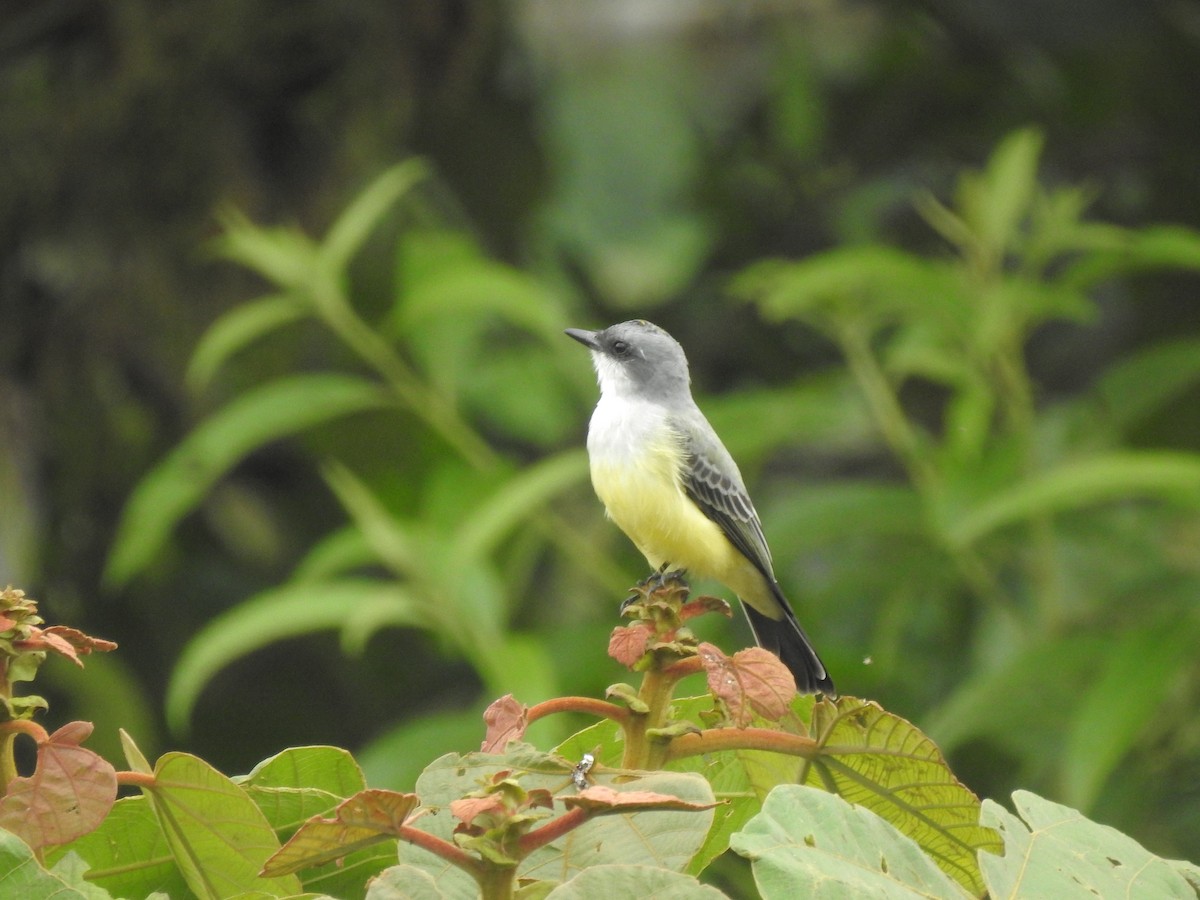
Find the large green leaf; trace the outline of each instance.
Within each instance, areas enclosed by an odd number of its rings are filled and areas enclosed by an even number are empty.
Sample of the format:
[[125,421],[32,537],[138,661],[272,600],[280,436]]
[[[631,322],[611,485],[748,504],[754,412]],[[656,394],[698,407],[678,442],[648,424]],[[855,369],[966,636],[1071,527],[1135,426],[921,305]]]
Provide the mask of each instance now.
[[306,820],[315,815],[324,815],[345,799],[366,788],[363,773],[348,751],[333,746],[309,746],[289,748],[260,763],[243,779],[237,781],[262,810],[277,833],[287,837]]
[[991,800],[983,804],[983,822],[997,829],[1004,839],[1004,855],[982,854],[980,860],[990,897],[1052,898],[1083,897],[1110,900],[1133,898],[1196,900],[1197,888],[1188,881],[1187,873],[1196,874],[1194,867],[1156,857],[1131,838],[1107,826],[1094,823],[1075,810],[1020,790],[1012,795],[1019,818]]
[[[681,872],[703,842],[714,815],[712,811],[652,811],[600,816],[529,856],[518,869],[518,876],[560,883],[583,869],[612,863],[652,865]],[[444,810],[450,802],[476,790],[499,771],[511,772],[526,790],[544,788],[556,796],[576,794],[570,778],[571,764],[557,757],[535,751],[526,745],[515,745],[503,754],[450,754],[429,765],[418,780],[417,792],[425,806]],[[606,785],[619,790],[653,791],[698,803],[711,803],[714,797],[706,780],[692,774],[658,773],[620,783],[618,774],[593,771],[592,783]],[[401,843],[401,861],[428,871],[449,896],[474,896],[474,881],[426,851]],[[455,823],[448,815],[419,817],[413,825],[450,840]],[[556,803],[554,815],[561,815],[564,809]]]
[[974,893],[983,893],[976,855],[981,850],[999,851],[1000,845],[994,831],[979,824],[979,800],[954,776],[937,746],[913,725],[870,702],[844,697],[835,702],[823,701],[814,706],[810,734],[818,742],[818,752],[802,766],[800,783],[821,787],[881,816],[914,841],[946,872]]
[[732,850],[752,860],[755,881],[764,900],[790,900],[797,897],[856,897],[961,900],[970,894],[938,867],[915,842],[875,814],[822,791],[799,785],[782,785],[769,794],[761,812],[731,839]]
[[361,379],[335,374],[294,375],[248,391],[203,422],[137,485],[121,516],[105,572],[108,584],[121,585],[147,566],[165,544],[172,529],[182,517],[195,508],[220,477],[247,454],[266,443],[286,437],[324,422],[368,409],[384,407],[390,401],[377,385]]
[[590,867],[556,887],[546,896],[545,900],[594,900],[599,897],[651,897],[655,900],[720,900],[727,895],[709,885],[703,885],[692,876],[652,866],[607,864]]
[[109,891],[113,896],[139,900],[156,891],[175,897],[186,895],[187,885],[174,861],[166,838],[145,795],[119,799],[98,828],[68,845],[51,851],[46,860],[54,863],[68,851],[74,852],[87,863],[89,880]]
[[269,857],[279,849],[279,841],[262,812],[239,786],[197,757],[182,753],[167,753],[155,765],[153,785],[142,789],[149,799],[174,859],[189,887],[202,900],[219,900],[254,890],[282,896],[301,892],[301,882],[293,875],[262,879],[258,874]]
[[41,866],[30,847],[14,834],[0,829],[0,885],[5,895],[23,900],[99,900],[100,896],[108,895],[73,887],[63,876],[48,871]]
[[252,597],[209,622],[185,647],[172,673],[167,692],[166,707],[168,720],[175,731],[183,731],[200,692],[217,672],[234,660],[278,640],[322,630],[351,630],[361,642],[361,618],[368,618],[373,629],[388,625],[421,627],[427,623],[423,605],[414,599],[401,584],[393,581],[347,579],[322,582],[290,582]]
[[[264,813],[282,842],[291,837],[303,822],[314,816],[327,815],[342,801],[364,789],[366,785],[361,769],[348,752],[337,747],[311,746],[290,748],[259,764],[240,784]],[[355,900],[364,896],[367,882],[395,862],[395,844],[384,842],[349,854],[340,860],[303,871],[304,890],[326,894],[344,900]]]

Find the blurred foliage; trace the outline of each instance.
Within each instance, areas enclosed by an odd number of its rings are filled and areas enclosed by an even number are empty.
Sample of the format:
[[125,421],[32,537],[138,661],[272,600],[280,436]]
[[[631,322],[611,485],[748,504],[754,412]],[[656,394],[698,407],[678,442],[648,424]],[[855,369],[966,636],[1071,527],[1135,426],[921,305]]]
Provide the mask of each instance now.
[[[787,587],[842,683],[925,725],[972,788],[992,797],[1031,787],[1124,829],[1164,855],[1199,857],[1197,679],[1190,657],[1198,572],[1195,455],[1200,450],[1195,233],[1150,222],[1198,224],[1200,119],[1188,113],[1200,74],[1196,15],[1185,3],[995,4],[796,2],[693,3],[418,0],[182,2],[52,0],[0,14],[0,366],[0,581],[25,584],[61,619],[118,640],[124,666],[103,703],[60,685],[109,742],[122,722],[105,710],[159,707],[171,669],[177,722],[194,702],[188,747],[231,772],[292,743],[358,745],[373,781],[401,784],[444,748],[462,750],[479,705],[502,685],[591,695],[613,678],[598,648],[617,599],[642,566],[586,489],[580,447],[594,386],[586,361],[557,331],[645,314],[686,346],[702,405],[744,467]],[[323,600],[356,604],[361,614],[333,642]],[[735,283],[754,303],[730,302],[729,277],[753,264]]]
[[[873,673],[920,703],[938,698],[928,720],[943,749],[1011,760],[1012,771],[1000,782],[1051,785],[1073,805],[1094,809],[1134,747],[1148,756],[1164,738],[1174,745],[1177,786],[1200,746],[1168,726],[1200,691],[1200,670],[1192,650],[1200,636],[1193,600],[1200,594],[1200,569],[1182,548],[1194,534],[1200,502],[1200,453],[1129,447],[1131,427],[1200,379],[1200,340],[1192,338],[1152,346],[1104,371],[1093,390],[1039,406],[1024,351],[1034,331],[1056,320],[1091,320],[1097,312],[1092,296],[1108,278],[1157,266],[1200,269],[1200,233],[1180,228],[1122,229],[1083,220],[1085,193],[1075,188],[1042,189],[1036,177],[1041,136],[1027,129],[1006,137],[983,170],[962,175],[952,208],[926,195],[918,206],[955,252],[944,258],[925,258],[880,245],[852,245],[794,262],[760,262],[736,284],[772,319],[801,319],[837,344],[909,486],[905,491],[866,478],[824,486],[821,513],[854,520],[866,553],[881,557],[896,542],[893,508],[902,502],[908,513],[904,582],[873,598],[892,610],[883,632],[865,629],[859,642],[875,648]],[[1163,822],[1158,772],[1122,771],[1121,782],[1143,781],[1124,812]],[[902,399],[914,382],[938,388],[941,396],[922,421]],[[861,562],[830,547],[823,561],[833,593],[852,580],[838,570]],[[1107,402],[1116,389],[1139,399],[1113,408]],[[911,665],[912,648],[933,638],[936,647],[922,647],[922,666]],[[1183,363],[1162,377],[1163,356]],[[852,512],[838,514],[839,498]]]

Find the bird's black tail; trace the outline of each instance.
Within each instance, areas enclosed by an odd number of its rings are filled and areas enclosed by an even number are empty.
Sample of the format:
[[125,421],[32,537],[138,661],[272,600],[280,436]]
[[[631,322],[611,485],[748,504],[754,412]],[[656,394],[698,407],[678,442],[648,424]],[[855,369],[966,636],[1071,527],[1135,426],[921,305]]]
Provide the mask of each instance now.
[[832,697],[837,696],[834,684],[807,635],[799,623],[789,604],[775,584],[772,589],[780,606],[785,613],[782,619],[772,619],[745,603],[742,604],[758,645],[777,655],[792,673],[798,690],[803,693],[813,693],[822,692]]

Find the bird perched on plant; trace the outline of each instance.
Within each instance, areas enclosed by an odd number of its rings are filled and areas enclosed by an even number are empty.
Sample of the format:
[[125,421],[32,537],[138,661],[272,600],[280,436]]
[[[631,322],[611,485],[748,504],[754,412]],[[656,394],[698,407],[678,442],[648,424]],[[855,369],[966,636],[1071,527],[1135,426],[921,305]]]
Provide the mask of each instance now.
[[834,685],[774,576],[770,554],[758,517],[733,459],[691,396],[688,362],[681,346],[664,330],[644,320],[631,320],[597,331],[567,329],[565,333],[590,349],[598,378],[601,396],[590,421],[587,443],[593,487],[611,517],[656,570],[669,566],[722,582],[740,598],[758,644],[780,657],[792,673],[799,691],[834,693]]

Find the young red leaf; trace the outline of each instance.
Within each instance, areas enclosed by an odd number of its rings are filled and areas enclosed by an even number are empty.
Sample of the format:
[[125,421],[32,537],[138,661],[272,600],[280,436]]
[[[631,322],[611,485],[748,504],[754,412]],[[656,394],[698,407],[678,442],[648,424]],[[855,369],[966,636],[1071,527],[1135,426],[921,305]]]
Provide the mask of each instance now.
[[358,793],[344,801],[337,807],[333,818],[315,817],[307,821],[286,844],[268,860],[262,871],[263,877],[275,877],[331,862],[377,842],[399,835],[401,827],[420,803],[416,795],[378,789],[370,789]]
[[756,713],[770,720],[778,720],[786,714],[796,690],[793,676],[777,657],[764,649],[756,647],[742,650],[730,658],[714,645],[705,643],[700,645],[699,654],[707,674],[710,692],[725,704],[735,724],[742,728],[748,726]]
[[51,626],[43,629],[32,625],[28,637],[13,642],[13,647],[20,650],[31,651],[47,650],[60,654],[78,665],[82,666],[79,656],[95,652],[106,652],[117,648],[116,643],[87,635],[79,630],[65,626]]
[[614,629],[611,636],[608,651],[609,656],[628,668],[632,669],[635,665],[644,655],[650,641],[654,636],[654,631],[651,626],[641,623],[636,623],[628,626],[619,626]]
[[618,791],[603,785],[593,785],[575,795],[568,795],[560,798],[567,808],[580,808],[594,812],[629,812],[639,810],[675,810],[680,811],[693,810],[698,811],[712,808],[717,805],[717,801],[710,803],[700,803],[684,800],[672,795],[646,791]]
[[704,595],[684,604],[680,610],[679,617],[682,622],[698,616],[709,613],[717,613],[727,618],[732,618],[732,608],[726,600],[708,595]]
[[14,778],[0,804],[0,826],[17,834],[35,850],[72,841],[99,826],[111,809],[117,794],[117,780],[114,768],[97,754],[78,745],[92,732],[92,724],[84,722],[73,722],[61,728],[39,743],[35,770],[30,776]]
[[497,793],[482,797],[474,797],[462,798],[451,802],[449,807],[451,814],[466,826],[470,826],[473,821],[480,815],[493,813],[503,817],[508,812],[503,796]]
[[487,731],[480,749],[486,753],[501,753],[509,743],[522,737],[528,725],[527,715],[528,708],[514,699],[512,695],[508,694],[490,704],[483,716]]

